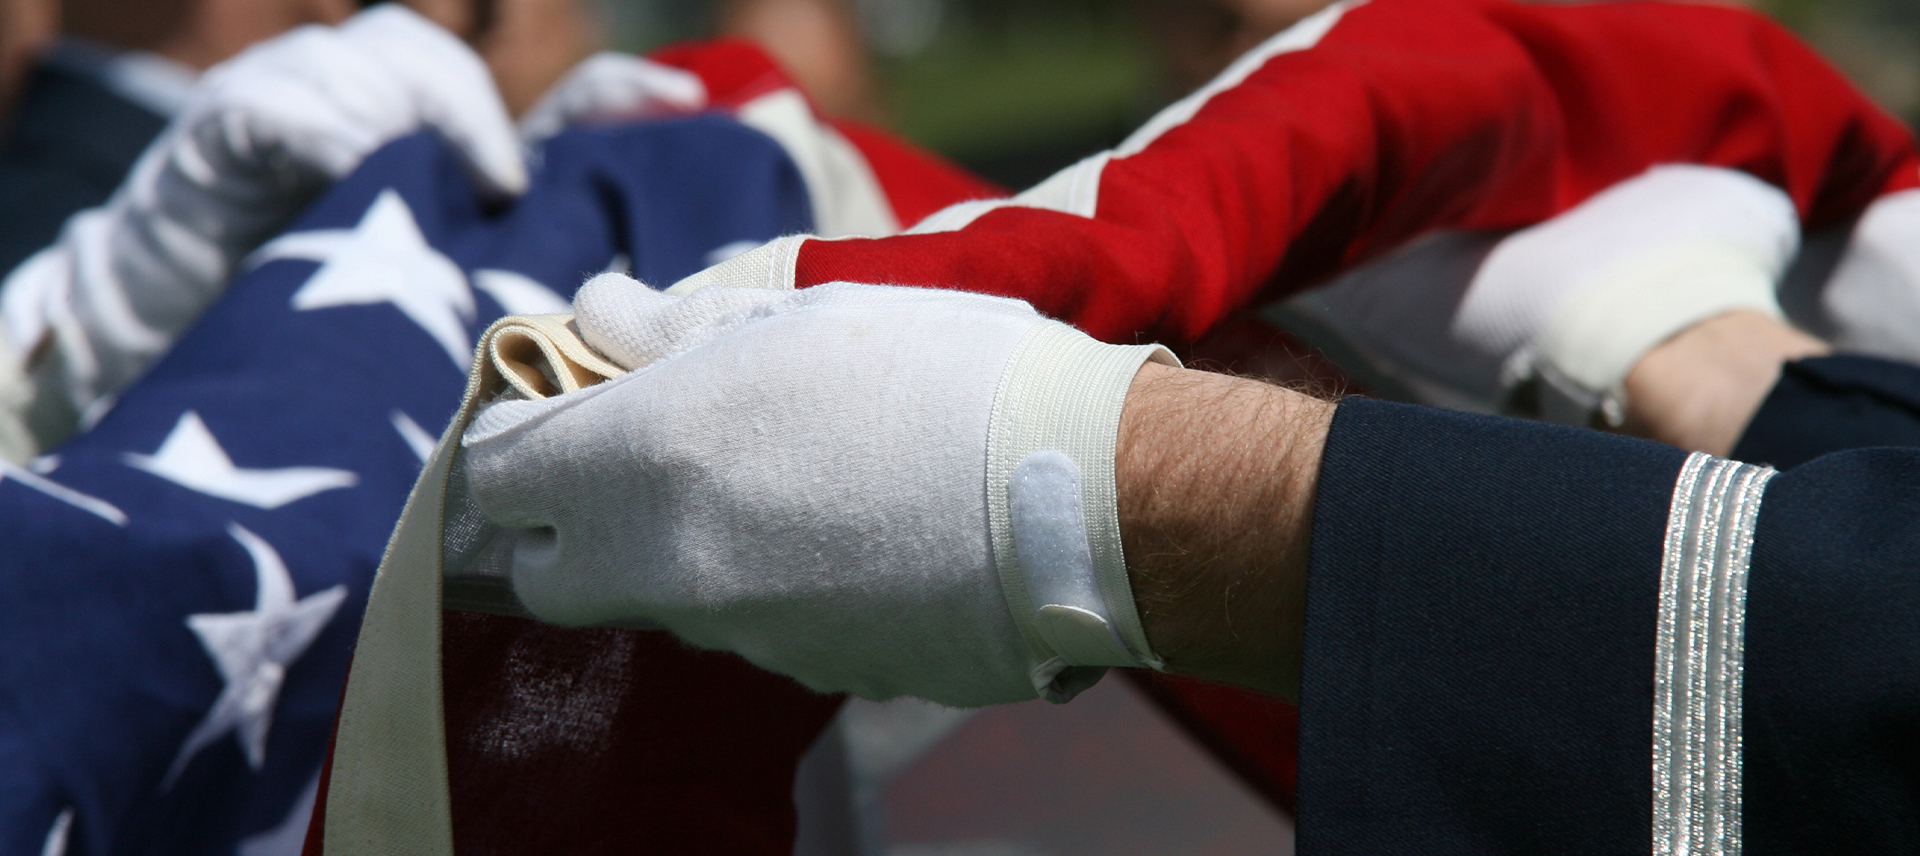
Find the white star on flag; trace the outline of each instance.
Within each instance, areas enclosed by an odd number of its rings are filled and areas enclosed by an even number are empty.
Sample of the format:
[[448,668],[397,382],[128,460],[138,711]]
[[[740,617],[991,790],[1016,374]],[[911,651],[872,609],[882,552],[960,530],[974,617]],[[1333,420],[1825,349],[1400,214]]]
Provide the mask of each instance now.
[[563,314],[572,313],[571,304],[547,286],[527,276],[513,271],[500,269],[476,269],[472,275],[473,284],[496,300],[509,315]]
[[4,461],[0,461],[0,480],[11,478],[25,486],[58,500],[100,517],[118,526],[126,526],[129,518],[121,509],[106,501],[87,495],[55,482],[39,473],[20,468]]
[[293,309],[307,311],[344,306],[390,303],[439,343],[463,373],[469,367],[473,345],[466,326],[477,316],[474,297],[461,268],[427,243],[404,199],[390,188],[381,192],[354,228],[290,233],[266,244],[250,258],[253,266],[277,259],[298,259],[322,262],[320,266],[292,297]]
[[46,837],[41,850],[41,856],[66,856],[74,813],[73,808],[67,808],[57,816]]
[[182,414],[176,425],[153,455],[130,453],[123,457],[128,464],[201,493],[270,510],[327,490],[350,487],[358,483],[358,477],[353,471],[320,467],[297,467],[254,469],[237,467],[197,413],[190,410]]
[[284,562],[271,545],[237,523],[229,523],[228,533],[246,549],[255,567],[257,587],[255,607],[252,611],[190,615],[186,621],[218,668],[225,685],[205,717],[188,736],[161,786],[169,789],[194,755],[231,732],[237,735],[251,769],[263,767],[268,730],[288,666],[303,654],[345,601],[346,587],[341,584],[296,600],[293,582]]
[[295,800],[280,823],[272,828],[241,840],[235,851],[235,856],[300,856],[304,851],[304,843],[318,795],[319,775],[317,771]]
[[429,433],[410,416],[403,411],[396,409],[390,413],[390,422],[403,440],[423,464],[427,461],[438,442],[435,436]]

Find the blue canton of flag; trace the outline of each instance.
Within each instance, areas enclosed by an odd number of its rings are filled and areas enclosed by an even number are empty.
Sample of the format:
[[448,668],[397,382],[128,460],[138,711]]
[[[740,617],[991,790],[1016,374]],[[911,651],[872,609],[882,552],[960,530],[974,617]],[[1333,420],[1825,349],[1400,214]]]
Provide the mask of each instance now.
[[422,135],[390,144],[327,194],[288,232],[260,249],[228,295],[93,429],[29,468],[0,470],[0,807],[0,854],[298,854],[366,590],[422,459],[457,406],[476,334],[500,314],[565,311],[572,289],[596,271],[623,266],[647,283],[665,286],[729,253],[812,225],[802,178],[773,140],[717,114],[685,119],[575,131],[550,141],[532,190],[508,207],[488,208],[440,140]]

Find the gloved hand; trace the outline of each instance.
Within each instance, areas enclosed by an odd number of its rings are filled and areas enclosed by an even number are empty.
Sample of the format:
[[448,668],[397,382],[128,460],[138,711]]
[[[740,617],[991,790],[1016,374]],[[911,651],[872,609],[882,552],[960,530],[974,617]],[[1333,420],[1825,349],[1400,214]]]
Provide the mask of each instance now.
[[1798,247],[1799,224],[1792,202],[1783,192],[1742,172],[1700,166],[1664,166],[1616,185],[1547,222],[1513,233],[1448,233],[1437,235],[1291,302],[1283,312],[1304,322],[1308,337],[1377,377],[1364,378],[1429,404],[1506,412],[1583,425],[1597,420],[1617,426],[1625,409],[1622,382],[1641,355],[1692,324],[1729,310],[1750,309],[1781,318],[1775,289]]
[[388,140],[425,128],[435,129],[455,145],[484,191],[505,196],[523,191],[528,181],[517,133],[481,59],[459,39],[402,6],[391,3],[359,14],[337,28],[307,25],[260,44],[209,71],[181,114],[151,145],[107,204],[71,217],[58,242],[22,264],[4,282],[5,335],[15,371],[32,378],[33,432],[42,448],[66,436],[86,413],[135,378],[222,292],[243,257],[284,225],[327,186]]
[[609,51],[594,54],[581,61],[543,95],[519,120],[521,137],[530,150],[576,123],[627,120],[697,111],[706,105],[707,95],[703,82],[693,73],[625,53]]
[[[1920,190],[1908,190],[1881,196],[1849,228],[1835,228],[1813,240],[1827,245],[1821,249],[1838,254],[1831,276],[1822,281],[1792,282],[1788,287],[1795,299],[1786,306],[1790,314],[1843,351],[1920,364]],[[1818,271],[1817,264],[1794,273]],[[1806,255],[1818,255],[1814,246],[1809,246]],[[1844,240],[1843,248],[1833,247],[1834,240]]]
[[1103,345],[1017,301],[945,291],[838,283],[797,292],[713,286],[682,297],[656,293],[616,273],[590,281],[575,298],[582,338],[632,373],[594,387],[540,401],[502,401],[479,413],[464,437],[468,496],[487,517],[513,530],[511,575],[516,596],[538,618],[566,625],[651,621],[700,646],[730,650],[815,688],[883,699],[905,693],[960,707],[1042,697],[1065,702],[1113,665],[1158,665],[1139,625],[1121,551],[1112,471],[1120,407],[1134,374],[1146,359],[1173,360],[1163,348]]

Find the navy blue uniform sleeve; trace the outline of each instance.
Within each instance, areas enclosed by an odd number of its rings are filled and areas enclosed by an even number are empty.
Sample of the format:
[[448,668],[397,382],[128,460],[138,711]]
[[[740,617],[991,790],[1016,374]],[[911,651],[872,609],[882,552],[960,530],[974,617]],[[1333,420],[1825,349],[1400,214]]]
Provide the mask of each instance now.
[[1605,434],[1362,400],[1342,402],[1329,436],[1316,500],[1301,708],[1299,843],[1303,853],[1716,853],[1728,844],[1747,853],[1920,853],[1920,449],[1872,449],[1830,455],[1783,474]]
[[[1799,852],[1835,852],[1837,841],[1858,853],[1920,852],[1920,815],[1911,784],[1920,764],[1920,632],[1920,546],[1913,534],[1920,526],[1920,458],[1912,451],[1863,447],[1920,447],[1920,367],[1867,357],[1842,355],[1791,362],[1734,449],[1733,457],[1787,468],[1813,462],[1770,483],[1759,519],[1748,602],[1747,827],[1749,840]],[[1826,457],[1831,452],[1856,448],[1864,451]]]
[[1327,444],[1315,503],[1300,724],[1299,849],[1319,854],[1649,853],[1652,677],[1662,539],[1676,477],[1687,455],[1668,447],[1595,432],[1351,398],[1339,404]]
[[1745,749],[1747,853],[1920,854],[1920,449],[1877,448],[1832,454],[1780,475],[1768,485],[1759,516],[1748,591],[1747,620]]
[[1840,355],[1795,361],[1784,365],[1781,377],[1743,433],[1731,456],[1738,460],[1767,464],[1783,469],[1794,467],[1826,454],[1849,449],[1884,446],[1920,446],[1920,367],[1870,357]]

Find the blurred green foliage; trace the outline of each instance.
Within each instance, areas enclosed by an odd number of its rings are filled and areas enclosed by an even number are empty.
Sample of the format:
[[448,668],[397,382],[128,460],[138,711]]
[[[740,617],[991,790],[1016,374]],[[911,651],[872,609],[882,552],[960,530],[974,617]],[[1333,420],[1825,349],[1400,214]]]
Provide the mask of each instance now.
[[904,136],[957,159],[1015,188],[1034,182],[1061,166],[1116,142],[1166,99],[1154,47],[1127,6],[1120,3],[1003,3],[996,8],[957,9],[925,48],[909,56],[879,58],[876,64],[887,122]]
[[1796,31],[1879,103],[1911,125],[1920,125],[1920,0],[1760,0],[1755,5]]

